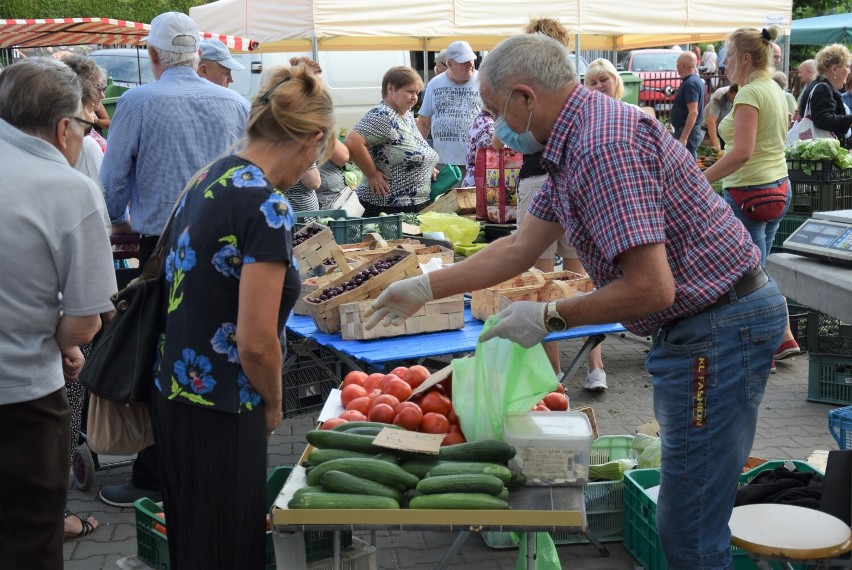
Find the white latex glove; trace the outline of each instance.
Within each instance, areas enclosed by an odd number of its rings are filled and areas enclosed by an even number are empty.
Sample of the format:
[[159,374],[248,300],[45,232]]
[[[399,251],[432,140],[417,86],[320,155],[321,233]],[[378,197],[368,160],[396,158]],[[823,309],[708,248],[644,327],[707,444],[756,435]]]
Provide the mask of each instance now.
[[479,337],[479,341],[483,342],[496,337],[508,339],[524,347],[529,348],[542,342],[549,333],[544,320],[547,303],[528,301],[518,301],[512,303],[509,307],[497,314],[500,320],[485,333]]
[[428,274],[422,274],[417,276],[393,283],[379,295],[379,296],[365,312],[363,316],[368,320],[364,323],[367,330],[374,328],[380,321],[385,326],[402,324],[404,320],[411,316],[423,307],[428,302],[434,300],[429,280]]

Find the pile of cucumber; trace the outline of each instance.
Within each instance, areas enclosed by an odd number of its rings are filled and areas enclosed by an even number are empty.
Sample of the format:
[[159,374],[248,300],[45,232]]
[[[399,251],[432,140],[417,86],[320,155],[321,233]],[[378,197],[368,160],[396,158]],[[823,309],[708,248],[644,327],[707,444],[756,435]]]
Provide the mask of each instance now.
[[525,481],[523,474],[508,467],[507,463],[515,454],[515,449],[504,442],[491,440],[465,443],[442,447],[438,455],[393,450],[373,445],[374,436],[385,427],[398,427],[370,422],[348,422],[330,430],[315,430],[307,433],[307,440],[315,449],[307,456],[307,486],[296,491],[288,504],[289,509],[424,509],[495,510],[508,509],[509,489],[523,485]]

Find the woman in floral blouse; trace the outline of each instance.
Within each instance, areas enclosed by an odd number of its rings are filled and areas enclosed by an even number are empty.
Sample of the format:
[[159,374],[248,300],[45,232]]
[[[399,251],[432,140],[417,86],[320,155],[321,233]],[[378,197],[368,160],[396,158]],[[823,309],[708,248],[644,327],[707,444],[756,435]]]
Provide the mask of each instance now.
[[423,88],[423,82],[415,70],[405,66],[396,66],[387,71],[382,82],[382,92],[383,100],[360,120],[346,138],[346,145],[350,152],[350,158],[365,174],[355,192],[365,209],[364,216],[376,216],[381,213],[418,212],[430,202],[431,182],[437,174],[438,155],[428,144],[417,129],[411,110],[418,100],[418,96]]
[[293,210],[281,190],[290,187],[317,159],[322,159],[333,138],[333,105],[326,87],[308,70],[301,66],[274,71],[253,103],[242,149],[205,167],[177,208],[165,264],[168,288],[166,329],[161,341],[152,414],[168,530],[171,568],[263,569],[265,565],[265,488],[267,437],[282,418],[282,353],[279,337],[300,290],[299,272],[292,257]]

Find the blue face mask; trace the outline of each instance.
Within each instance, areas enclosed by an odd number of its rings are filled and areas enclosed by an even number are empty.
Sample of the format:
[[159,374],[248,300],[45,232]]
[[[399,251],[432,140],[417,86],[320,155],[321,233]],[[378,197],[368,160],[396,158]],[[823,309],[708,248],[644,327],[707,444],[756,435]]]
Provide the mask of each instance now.
[[514,150],[526,154],[534,154],[543,150],[545,145],[536,140],[529,128],[531,123],[532,112],[530,110],[526,131],[520,134],[514,131],[509,127],[504,118],[506,109],[511,96],[511,93],[504,106],[503,112],[500,117],[495,120],[494,126],[496,135],[505,145]]

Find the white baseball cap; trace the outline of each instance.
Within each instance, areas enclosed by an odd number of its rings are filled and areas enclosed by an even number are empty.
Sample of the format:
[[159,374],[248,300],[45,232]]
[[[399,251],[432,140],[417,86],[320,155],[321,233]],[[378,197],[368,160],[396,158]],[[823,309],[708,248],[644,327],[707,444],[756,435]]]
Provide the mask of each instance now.
[[177,53],[188,53],[197,51],[199,46],[199,36],[197,24],[185,14],[178,12],[166,12],[155,17],[151,22],[149,35],[143,41],[156,48]]
[[201,55],[201,60],[215,61],[228,69],[236,71],[245,69],[246,68],[232,57],[226,45],[218,39],[208,38],[200,41]]
[[455,41],[450,44],[446,50],[446,59],[455,61],[457,63],[464,63],[476,60],[476,56],[468,42],[464,41]]

